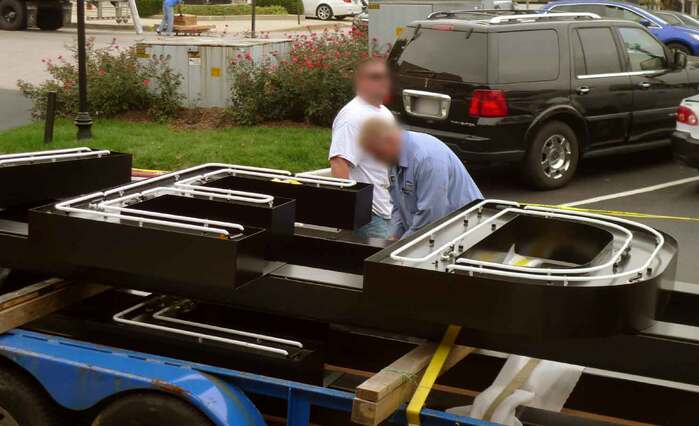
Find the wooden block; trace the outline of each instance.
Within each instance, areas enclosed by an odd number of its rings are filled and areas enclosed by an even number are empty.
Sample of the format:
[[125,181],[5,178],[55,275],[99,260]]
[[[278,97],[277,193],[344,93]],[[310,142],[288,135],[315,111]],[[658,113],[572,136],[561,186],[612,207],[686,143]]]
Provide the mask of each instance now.
[[194,15],[177,14],[174,18],[174,25],[183,26],[192,26],[197,25],[197,17],[198,16]]
[[52,279],[29,287],[27,291],[14,293],[2,297],[2,309],[0,309],[0,333],[16,328],[80,301],[107,290],[108,286],[97,284],[77,282],[67,282],[60,280]]
[[[436,348],[434,343],[426,343],[414,349],[357,387],[356,397],[353,402],[352,421],[364,425],[376,425],[392,415],[400,406],[411,398]],[[457,345],[452,350],[443,368],[442,373],[448,370],[472,352],[473,348]]]

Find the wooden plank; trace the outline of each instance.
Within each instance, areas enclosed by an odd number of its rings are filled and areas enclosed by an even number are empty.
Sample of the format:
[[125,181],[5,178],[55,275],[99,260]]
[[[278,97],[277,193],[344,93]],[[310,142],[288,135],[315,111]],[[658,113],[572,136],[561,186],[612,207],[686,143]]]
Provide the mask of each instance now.
[[[392,415],[400,406],[411,398],[436,348],[435,344],[427,343],[417,347],[357,387],[356,396],[353,403],[352,418],[353,422],[365,425],[376,425]],[[475,349],[457,345],[452,350],[442,370],[442,374],[459,362]]]
[[10,304],[4,309],[0,310],[0,333],[16,328],[80,301],[100,293],[108,289],[110,287],[99,284],[76,282],[65,282],[61,280],[57,280],[52,284],[53,288],[45,292],[38,291],[34,297],[28,297],[27,293],[19,296],[19,302],[15,304]]
[[[362,399],[375,402],[380,400],[400,386],[409,379],[417,382],[420,378],[416,376],[423,371],[428,365],[437,346],[435,343],[425,343],[415,348],[357,387],[356,396]],[[473,349],[462,346],[455,346],[445,366],[445,371],[459,361],[454,362],[459,355],[463,355],[459,360],[466,356]]]

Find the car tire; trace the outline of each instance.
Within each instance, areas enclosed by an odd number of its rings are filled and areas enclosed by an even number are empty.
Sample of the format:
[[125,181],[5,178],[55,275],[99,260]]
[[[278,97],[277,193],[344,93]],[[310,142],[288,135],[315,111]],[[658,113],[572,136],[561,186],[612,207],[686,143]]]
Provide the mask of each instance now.
[[152,392],[139,392],[116,399],[100,412],[92,422],[92,426],[160,426],[164,425],[173,426],[212,426],[212,422],[202,413],[190,404],[173,396]]
[[60,29],[63,25],[63,13],[62,8],[58,7],[40,7],[37,12],[37,20],[36,24],[39,29],[46,31],[54,31]]
[[525,179],[535,188],[543,190],[549,190],[563,187],[574,177],[579,161],[579,143],[576,133],[566,124],[559,121],[551,121],[540,127],[532,139],[525,157],[523,169]]
[[59,406],[55,403],[41,386],[33,380],[28,374],[21,370],[3,365],[0,369],[0,424],[10,426],[60,426],[66,424]]
[[334,14],[332,9],[329,5],[325,4],[322,4],[317,7],[316,12],[316,17],[321,20],[325,21],[330,20],[333,16]]
[[27,13],[26,4],[19,0],[0,0],[0,30],[7,30],[12,31],[27,29]]
[[691,56],[693,54],[692,53],[691,49],[687,46],[681,43],[669,43],[668,42],[667,47],[672,50],[678,50],[686,54]]

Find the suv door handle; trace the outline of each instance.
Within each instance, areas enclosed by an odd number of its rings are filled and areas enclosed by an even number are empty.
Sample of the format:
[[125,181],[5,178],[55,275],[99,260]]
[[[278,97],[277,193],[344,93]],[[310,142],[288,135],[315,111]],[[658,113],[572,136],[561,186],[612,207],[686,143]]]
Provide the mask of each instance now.
[[650,82],[646,81],[643,81],[639,83],[638,86],[643,89],[647,89],[651,87],[652,84]]
[[584,95],[590,92],[591,90],[589,87],[585,86],[581,86],[576,89],[576,92],[580,95]]

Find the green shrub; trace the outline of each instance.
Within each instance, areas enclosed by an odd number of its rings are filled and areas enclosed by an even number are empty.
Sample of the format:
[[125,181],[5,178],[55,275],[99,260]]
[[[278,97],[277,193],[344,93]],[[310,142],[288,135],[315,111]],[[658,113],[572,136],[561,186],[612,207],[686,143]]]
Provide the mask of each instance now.
[[[251,5],[245,4],[238,4],[234,5],[182,5],[180,8],[181,13],[202,16],[221,16],[244,15],[249,15],[252,13],[252,9]],[[281,6],[276,5],[274,6],[256,7],[256,14],[263,15],[284,15],[288,12]]]
[[[90,113],[95,116],[113,116],[130,111],[143,111],[149,113],[155,120],[163,120],[173,116],[181,106],[183,99],[178,90],[182,81],[181,76],[173,72],[166,62],[154,59],[140,64],[134,47],[122,49],[115,42],[104,48],[96,48],[92,39],[86,44],[88,100]],[[67,59],[60,56],[55,60],[45,59],[46,68],[52,78],[38,85],[19,80],[18,85],[23,95],[32,101],[32,115],[38,119],[45,115],[47,92],[57,91],[56,111],[58,116],[73,117],[78,111],[78,82],[77,49],[72,47],[72,58]]]
[[141,17],[147,17],[163,13],[162,12],[163,6],[163,0],[136,0],[138,10]]
[[366,33],[354,30],[348,33],[338,30],[298,35],[293,39],[289,59],[280,60],[272,59],[260,64],[255,64],[250,56],[240,56],[230,63],[229,70],[232,80],[230,104],[228,111],[229,116],[233,121],[243,125],[252,125],[267,121],[291,120],[325,126],[330,126],[337,112],[354,96],[352,80],[354,68],[358,62],[368,57],[368,41]]
[[303,4],[302,0],[257,0],[256,3],[257,6],[281,6],[288,11],[289,14],[303,14]]

